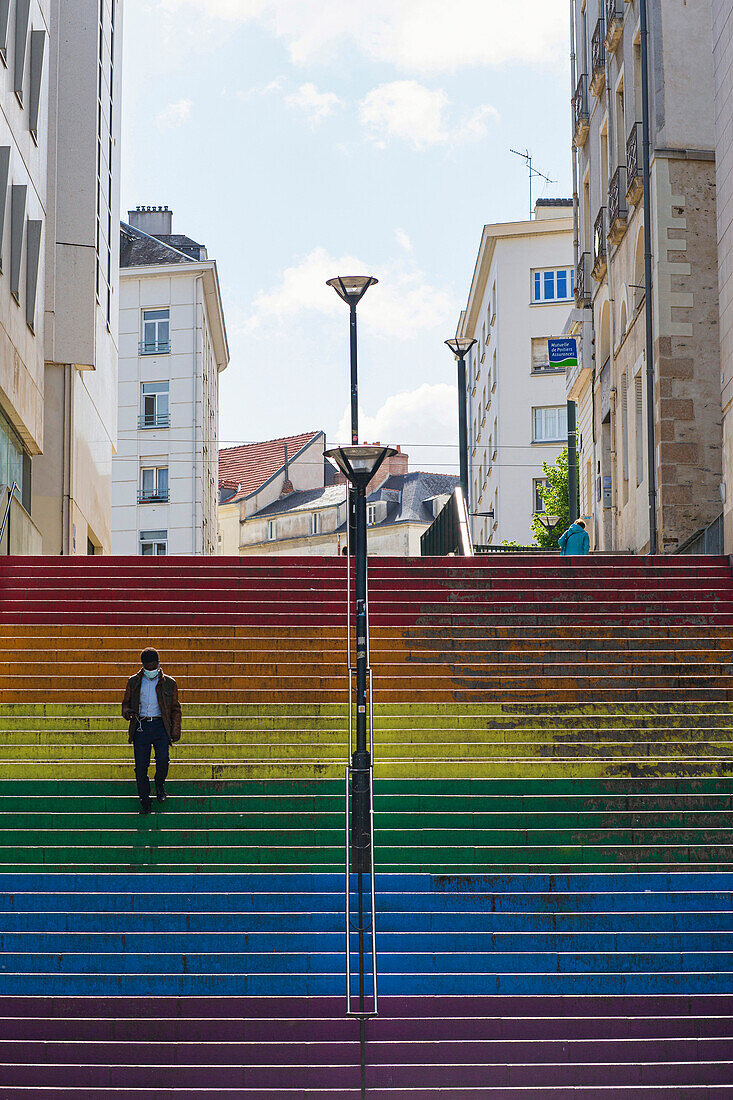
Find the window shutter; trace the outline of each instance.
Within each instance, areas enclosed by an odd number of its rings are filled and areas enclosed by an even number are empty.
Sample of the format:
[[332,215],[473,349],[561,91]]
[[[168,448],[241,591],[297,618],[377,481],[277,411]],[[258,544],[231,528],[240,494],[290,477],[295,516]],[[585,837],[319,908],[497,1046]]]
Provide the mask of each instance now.
[[29,219],[27,225],[26,305],[26,322],[35,332],[35,317],[42,230],[42,221]]
[[14,91],[22,103],[29,22],[30,0],[16,0],[16,27],[14,57]]
[[0,53],[5,59],[7,51],[10,7],[10,0],[0,0]]
[[9,175],[10,155],[11,151],[9,146],[0,147],[0,272],[2,269],[2,252],[4,228],[7,199],[7,192]]
[[11,190],[11,246],[10,269],[10,290],[16,301],[20,302],[20,279],[26,204],[27,189],[26,185],[12,185]]
[[643,386],[641,374],[636,376],[635,383],[635,437],[636,459],[636,475],[637,485],[642,483],[644,475],[644,433],[643,410]]
[[531,344],[532,366],[532,371],[537,372],[549,369],[549,355],[547,338],[532,338]]
[[30,68],[29,126],[30,131],[35,137],[37,133],[40,108],[41,87],[43,75],[43,71],[46,33],[43,29],[31,31]]

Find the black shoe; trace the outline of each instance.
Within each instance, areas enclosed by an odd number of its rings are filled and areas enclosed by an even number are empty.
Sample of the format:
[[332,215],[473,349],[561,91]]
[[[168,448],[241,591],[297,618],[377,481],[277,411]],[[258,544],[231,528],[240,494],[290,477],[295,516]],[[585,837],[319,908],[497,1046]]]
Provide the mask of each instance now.
[[157,802],[162,803],[166,801],[167,795],[164,787],[160,787],[156,789]]
[[147,815],[151,813],[152,809],[152,804],[149,800],[145,801],[141,800],[139,813],[142,815]]

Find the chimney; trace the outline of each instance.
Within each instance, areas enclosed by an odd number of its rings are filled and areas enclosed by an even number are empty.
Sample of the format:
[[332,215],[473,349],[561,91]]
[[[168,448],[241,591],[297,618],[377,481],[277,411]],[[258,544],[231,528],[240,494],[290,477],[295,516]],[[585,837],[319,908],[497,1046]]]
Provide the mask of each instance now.
[[289,477],[289,465],[287,444],[284,444],[284,480],[280,496],[283,497],[292,494],[294,491],[294,487],[292,482]]
[[391,476],[404,475],[408,473],[408,466],[409,460],[407,454],[402,452],[400,446],[396,445],[397,454],[385,460],[375,476],[369,484],[367,490],[368,493],[376,492],[386,481]]
[[134,210],[128,211],[128,224],[151,236],[166,236],[172,234],[172,211],[166,206],[139,206]]

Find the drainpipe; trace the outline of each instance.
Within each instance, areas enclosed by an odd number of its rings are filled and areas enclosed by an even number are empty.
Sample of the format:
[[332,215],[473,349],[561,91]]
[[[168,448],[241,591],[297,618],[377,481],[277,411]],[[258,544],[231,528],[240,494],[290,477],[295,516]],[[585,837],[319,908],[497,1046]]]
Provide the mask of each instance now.
[[[192,502],[191,521],[192,543],[191,554],[196,555],[196,518],[197,514],[196,501],[197,461],[197,426],[198,380],[198,320],[199,286],[204,277],[201,273],[195,277],[194,282],[193,304],[194,310],[193,327],[193,372],[192,461]],[[203,390],[202,392],[202,407],[203,405]]]
[[655,394],[652,289],[652,234],[650,176],[650,126],[648,72],[648,45],[647,0],[639,0],[640,34],[643,154],[642,159],[644,227],[645,239],[644,268],[646,347],[647,443],[649,530],[650,535],[649,548],[650,555],[656,554],[658,549],[655,427]]

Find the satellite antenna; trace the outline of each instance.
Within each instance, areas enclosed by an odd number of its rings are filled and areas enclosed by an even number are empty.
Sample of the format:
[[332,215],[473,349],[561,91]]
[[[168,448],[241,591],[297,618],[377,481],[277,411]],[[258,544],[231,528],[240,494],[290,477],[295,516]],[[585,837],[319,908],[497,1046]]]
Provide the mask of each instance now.
[[521,152],[510,148],[511,152],[524,160],[528,168],[529,180],[529,201],[530,219],[533,213],[532,194],[532,182],[535,177],[540,178],[549,183],[553,183],[558,182],[551,179],[533,167],[532,162],[532,156],[528,150]]

